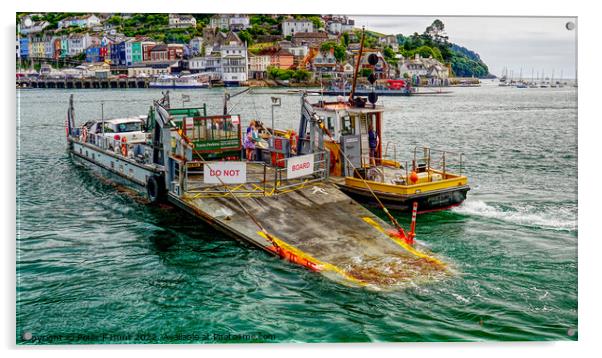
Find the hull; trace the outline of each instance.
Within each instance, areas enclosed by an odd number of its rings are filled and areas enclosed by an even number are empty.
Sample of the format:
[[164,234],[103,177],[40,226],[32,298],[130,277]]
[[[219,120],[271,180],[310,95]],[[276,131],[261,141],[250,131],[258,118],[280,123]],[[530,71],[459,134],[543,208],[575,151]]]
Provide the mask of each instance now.
[[[451,188],[435,190],[419,194],[403,195],[374,191],[374,192],[387,208],[402,212],[411,212],[414,201],[418,203],[418,214],[444,210],[460,205],[466,199],[467,193],[470,189],[468,185],[464,185]],[[337,185],[344,193],[368,206],[379,207],[369,190],[340,184]]]
[[174,89],[196,89],[207,88],[210,86],[206,85],[180,85],[160,84],[156,84],[150,83],[148,88],[153,88]]
[[136,163],[134,160],[125,159],[109,151],[106,151],[92,145],[75,141],[71,141],[71,146],[70,153],[77,163],[82,165],[92,170],[102,177],[114,183],[128,188],[145,197],[147,192],[146,184],[149,177],[155,175],[160,175],[161,171],[155,168]]

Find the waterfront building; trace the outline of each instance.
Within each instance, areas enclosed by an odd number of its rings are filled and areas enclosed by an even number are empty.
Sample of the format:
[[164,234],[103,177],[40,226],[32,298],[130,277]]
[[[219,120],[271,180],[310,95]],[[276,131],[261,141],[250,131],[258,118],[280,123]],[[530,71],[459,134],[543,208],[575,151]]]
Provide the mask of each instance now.
[[336,59],[334,55],[334,49],[332,48],[328,51],[319,51],[313,59],[312,64],[312,70],[317,73],[330,73],[335,72],[337,64]]
[[327,32],[297,32],[292,37],[292,42],[294,46],[300,46],[305,45],[309,47],[319,47],[320,44],[329,40]]
[[196,20],[193,16],[189,15],[171,14],[169,16],[168,24],[170,28],[181,28],[196,27]]
[[246,45],[241,43],[239,39],[239,42],[233,41],[226,45],[220,45],[220,53],[222,60],[222,81],[227,84],[237,85],[247,80],[248,78],[248,66],[247,49]]
[[201,54],[202,50],[203,42],[203,38],[199,37],[195,37],[190,40],[189,45],[191,53],[191,56],[197,56]]
[[145,42],[141,42],[142,58],[142,62],[147,62],[151,61],[151,52],[153,48],[157,45],[155,42],[149,41],[143,41]]
[[314,26],[312,21],[305,19],[298,20],[294,19],[289,19],[282,22],[282,30],[283,36],[292,36],[297,33],[301,32],[306,33],[314,32]]
[[53,37],[49,35],[45,35],[44,38],[44,57],[49,59],[54,58],[54,37]]
[[60,58],[64,58],[68,56],[69,56],[69,40],[67,36],[62,36],[60,46],[61,44],[60,53]]
[[267,77],[267,70],[270,65],[271,61],[271,57],[268,55],[255,55],[249,54],[249,78],[256,79],[263,79]]
[[449,78],[449,68],[439,61],[431,57],[425,58],[421,57],[418,53],[413,58],[403,59],[398,63],[398,71],[401,76],[412,78],[422,77],[431,78],[435,83],[434,79],[440,79],[444,81]]
[[198,57],[194,57],[189,60],[189,69],[191,73],[206,73],[210,74],[212,80],[217,81],[221,80],[222,76],[222,57],[218,54],[213,55]]
[[136,63],[142,62],[143,55],[142,54],[142,47],[140,39],[131,39],[125,42],[125,62],[126,66],[130,66]]
[[75,56],[80,54],[84,52],[86,48],[88,48],[90,44],[90,37],[87,33],[85,34],[73,34],[69,35],[67,39],[68,43],[68,52],[67,52],[69,56]]
[[29,49],[30,43],[30,39],[26,37],[24,37],[19,40],[20,58],[27,59],[29,58],[30,54]]
[[128,77],[156,77],[162,75],[166,75],[171,74],[173,69],[179,67],[177,62],[161,61],[160,62],[138,63],[128,67],[127,71]]
[[31,49],[30,54],[29,52],[30,57],[37,58],[44,58],[45,56],[45,47],[44,40],[42,36],[35,36],[31,38]]
[[70,17],[63,19],[58,22],[58,29],[72,27],[90,28],[101,25],[100,19],[95,15],[91,14],[91,15],[78,16],[74,17]]
[[184,47],[182,44],[158,44],[150,49],[150,62],[163,62],[170,61],[172,62],[183,59]]
[[125,40],[120,42],[114,43],[109,47],[111,47],[110,54],[111,64],[115,66],[125,66],[126,64],[126,55],[125,50],[126,44]]
[[21,56],[20,55],[20,41],[19,37],[16,37],[16,59],[19,60]]
[[259,52],[259,55],[269,56],[270,60],[270,66],[279,68],[280,69],[287,69],[291,68],[294,64],[294,55],[287,50],[280,48],[273,47],[271,48],[266,48]]
[[110,46],[92,46],[86,49],[86,62],[91,63],[103,62],[108,59],[110,59],[109,50]]

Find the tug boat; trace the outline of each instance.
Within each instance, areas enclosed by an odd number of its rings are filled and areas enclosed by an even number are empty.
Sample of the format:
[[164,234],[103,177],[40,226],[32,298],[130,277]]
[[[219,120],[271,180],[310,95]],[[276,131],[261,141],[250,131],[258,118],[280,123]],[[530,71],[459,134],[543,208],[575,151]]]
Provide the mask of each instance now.
[[[397,149],[395,143],[387,142],[383,148],[382,140],[378,140],[373,159],[370,158],[369,139],[371,129],[378,139],[382,139],[384,108],[378,105],[368,105],[359,99],[353,102],[343,101],[326,102],[322,101],[315,104],[308,104],[306,110],[310,110],[323,122],[325,146],[330,151],[329,166],[331,178],[341,190],[359,201],[376,205],[374,194],[389,208],[401,211],[411,211],[415,202],[418,204],[418,213],[423,213],[448,209],[461,204],[466,198],[469,187],[467,177],[462,174],[463,166],[463,154],[429,148],[414,148],[411,161],[400,162],[397,157]],[[302,122],[298,133],[306,133]]]
[[[376,104],[378,97],[376,90],[377,77],[370,75],[367,80],[374,85],[367,99],[355,95],[360,60],[357,60],[353,80],[348,99],[339,96],[336,101],[320,101],[314,105],[307,100],[307,92],[302,95],[301,117],[298,134],[299,138],[293,146],[301,153],[317,139],[308,133],[308,117],[320,123],[319,139],[329,153],[328,167],[331,180],[344,192],[353,198],[368,204],[403,211],[417,211],[421,213],[443,210],[459,205],[465,200],[469,189],[467,177],[462,175],[463,163],[463,154],[427,148],[415,148],[411,165],[407,162],[403,163],[397,160],[396,145],[387,143],[383,154],[382,140],[384,107]],[[378,58],[369,55],[368,59],[369,65],[376,65]],[[364,39],[363,33],[358,58],[362,55]],[[290,138],[290,134],[281,131],[275,133],[286,136]],[[377,142],[370,145],[371,140]],[[394,152],[390,155],[389,148]]]

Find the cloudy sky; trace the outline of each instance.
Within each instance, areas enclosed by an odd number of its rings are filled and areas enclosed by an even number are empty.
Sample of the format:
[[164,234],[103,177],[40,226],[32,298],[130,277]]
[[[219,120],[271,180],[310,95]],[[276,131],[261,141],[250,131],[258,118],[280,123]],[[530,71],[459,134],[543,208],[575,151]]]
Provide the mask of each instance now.
[[576,71],[576,52],[577,30],[568,31],[565,26],[568,21],[576,22],[576,18],[510,17],[450,17],[410,16],[406,17],[396,16],[351,16],[356,22],[356,26],[364,25],[369,29],[388,34],[400,33],[406,35],[416,32],[420,33],[438,17],[443,22],[450,41],[468,48],[480,54],[492,73],[499,76],[505,67],[514,72],[514,76],[518,77],[522,68],[523,77],[530,77],[533,69],[536,77],[538,72],[544,72],[546,76],[551,76],[553,70],[557,78],[562,73],[564,78],[574,78]]

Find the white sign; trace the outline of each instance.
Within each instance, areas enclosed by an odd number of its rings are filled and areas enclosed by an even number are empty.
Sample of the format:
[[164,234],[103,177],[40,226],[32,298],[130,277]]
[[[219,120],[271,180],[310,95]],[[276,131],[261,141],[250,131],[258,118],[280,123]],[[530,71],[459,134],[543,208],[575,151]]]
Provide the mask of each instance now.
[[314,154],[310,154],[306,155],[293,157],[288,158],[287,169],[287,178],[290,179],[308,175],[312,174],[314,170]]
[[209,184],[237,184],[246,182],[246,162],[230,161],[216,162],[207,162],[204,166],[204,183]]
[[194,127],[194,122],[192,117],[186,117],[185,119],[184,117],[185,123],[185,128],[186,130],[193,129]]

